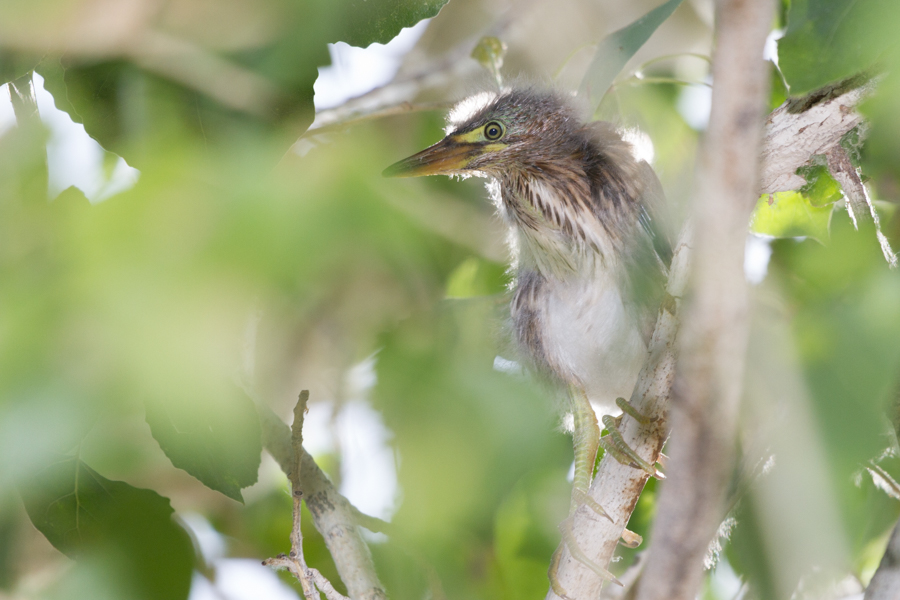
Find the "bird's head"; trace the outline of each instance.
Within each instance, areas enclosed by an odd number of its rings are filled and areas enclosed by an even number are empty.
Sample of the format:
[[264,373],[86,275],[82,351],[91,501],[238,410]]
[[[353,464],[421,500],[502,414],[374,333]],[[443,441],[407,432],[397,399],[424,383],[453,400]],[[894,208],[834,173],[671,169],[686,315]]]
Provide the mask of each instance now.
[[483,92],[462,100],[449,114],[446,138],[432,146],[387,168],[383,174],[388,177],[411,177],[427,175],[500,176],[505,172],[515,171],[524,173],[550,163],[569,159],[579,151],[583,137],[583,126],[568,103],[555,93],[528,88],[506,90],[500,93]]

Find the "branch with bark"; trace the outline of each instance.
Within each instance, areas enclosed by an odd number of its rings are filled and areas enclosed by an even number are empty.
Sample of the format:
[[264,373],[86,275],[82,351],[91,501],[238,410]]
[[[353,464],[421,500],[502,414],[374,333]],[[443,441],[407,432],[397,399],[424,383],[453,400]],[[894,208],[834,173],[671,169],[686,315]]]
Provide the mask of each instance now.
[[[322,576],[305,567],[302,560],[302,550],[297,551],[302,539],[299,532],[300,522],[300,498],[304,498],[313,517],[313,523],[323,537],[351,600],[384,600],[386,595],[376,573],[369,549],[358,528],[358,512],[334,487],[328,478],[302,446],[302,439],[265,405],[256,401],[263,437],[264,446],[276,460],[284,472],[291,478],[294,507],[294,528],[292,534],[292,552],[290,557],[280,557],[276,563],[266,562],[272,566],[290,569],[303,582],[312,579],[329,600],[342,598]],[[299,416],[295,408],[295,424],[302,426],[302,413],[306,406],[301,394],[302,409]]]
[[672,422],[671,467],[659,498],[659,508],[654,525],[654,538],[637,596],[640,600],[696,598],[702,581],[704,557],[722,518],[728,479],[730,475],[749,327],[749,297],[743,266],[744,251],[748,222],[759,191],[758,182],[765,102],[768,95],[768,68],[761,55],[774,13],[774,3],[722,0],[717,5],[716,32],[717,44],[712,61],[714,85],[709,129],[700,152],[693,216],[697,229],[690,287],[691,298],[685,313]]
[[308,566],[305,561],[302,543],[301,512],[303,495],[302,468],[303,447],[302,430],[309,397],[309,390],[303,390],[294,409],[294,417],[291,429],[292,466],[288,474],[292,490],[292,516],[291,549],[289,555],[281,554],[276,557],[265,560],[262,564],[278,570],[285,569],[291,572],[300,583],[306,600],[318,600],[320,591],[325,594],[327,600],[347,600],[345,596],[336,591],[332,584],[317,570]]

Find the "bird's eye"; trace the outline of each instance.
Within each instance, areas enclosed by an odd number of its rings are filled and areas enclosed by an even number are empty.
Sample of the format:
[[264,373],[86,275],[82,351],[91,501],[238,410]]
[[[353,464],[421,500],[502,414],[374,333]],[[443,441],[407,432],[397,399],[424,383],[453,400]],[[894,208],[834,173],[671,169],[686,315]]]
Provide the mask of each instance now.
[[504,128],[499,122],[495,121],[491,121],[485,125],[484,130],[484,135],[487,140],[492,141],[498,140],[504,133]]

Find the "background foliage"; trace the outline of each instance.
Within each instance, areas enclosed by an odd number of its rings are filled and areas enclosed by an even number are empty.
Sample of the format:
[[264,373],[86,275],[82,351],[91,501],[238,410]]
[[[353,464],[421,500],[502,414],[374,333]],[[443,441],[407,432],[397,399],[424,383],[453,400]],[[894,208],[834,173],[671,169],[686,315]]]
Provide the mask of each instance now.
[[[653,2],[492,3],[476,0],[332,2],[288,1],[11,0],[0,4],[0,81],[6,83],[36,70],[57,106],[102,146],[110,172],[120,156],[141,173],[136,185],[99,202],[74,186],[47,198],[49,129],[32,118],[0,132],[0,598],[185,598],[202,576],[228,591],[229,563],[206,553],[198,518],[223,536],[225,557],[259,560],[287,550],[291,513],[286,481],[261,450],[254,398],[287,417],[301,388],[333,415],[307,425],[337,433],[337,442],[316,457],[336,481],[348,483],[354,469],[349,451],[363,433],[340,428],[339,421],[361,399],[376,410],[397,465],[397,502],[387,507],[397,534],[372,545],[379,574],[392,597],[538,598],[547,591],[546,566],[558,540],[556,525],[567,512],[571,448],[550,393],[526,377],[494,369],[495,356],[512,357],[501,326],[507,282],[502,236],[479,182],[383,180],[382,168],[438,139],[443,115],[435,110],[367,120],[297,141],[313,120],[313,82],[329,58],[327,43],[386,43],[404,27],[434,17],[396,76],[400,98],[423,103],[452,101],[489,79],[468,54],[484,34],[496,35],[509,46],[504,71],[577,89],[584,73],[620,72],[596,113],[651,136],[657,168],[677,215],[689,203],[693,154],[702,131],[713,13],[709,2],[668,2],[648,30],[621,29],[655,7]],[[802,194],[760,199],[752,230],[775,238],[767,278],[755,288],[756,306],[731,536],[708,582],[708,597],[785,598],[797,590],[847,595],[871,577],[900,508],[884,477],[873,479],[866,467],[900,476],[890,409],[900,375],[900,275],[888,268],[872,231],[854,231],[832,180],[819,168]],[[863,70],[886,72],[864,110],[871,120],[864,145],[848,139],[894,247],[900,246],[900,139],[898,50],[889,33],[900,27],[900,11],[889,1],[796,0],[782,3],[771,105]],[[634,55],[604,59],[592,46],[617,29],[615,40],[653,37]],[[307,560],[341,587],[320,535],[306,530]],[[655,489],[649,486],[630,525],[650,543]],[[358,386],[359,364],[374,364],[375,381]],[[632,563],[636,552],[623,550],[617,573]],[[369,493],[344,489],[355,503]]]

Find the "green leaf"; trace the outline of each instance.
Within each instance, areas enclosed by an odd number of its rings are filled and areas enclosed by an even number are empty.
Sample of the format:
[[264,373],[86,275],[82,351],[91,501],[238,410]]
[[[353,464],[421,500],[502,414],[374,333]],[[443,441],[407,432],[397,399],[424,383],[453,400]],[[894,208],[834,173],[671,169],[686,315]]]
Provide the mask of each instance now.
[[206,486],[242,503],[241,488],[254,484],[257,480],[262,448],[257,414],[252,402],[245,395],[227,394],[213,402],[154,401],[146,403],[146,418],[152,434],[173,465],[186,471]]
[[587,96],[592,112],[596,109],[604,95],[627,62],[681,3],[683,0],[669,0],[625,27],[610,34],[599,43],[594,57],[583,79],[578,92],[583,97]]
[[750,230],[754,233],[780,238],[801,237],[810,237],[824,243],[829,238],[829,228],[832,210],[832,205],[815,206],[801,193],[792,191],[763,195],[758,201],[751,218]]
[[503,266],[473,257],[468,257],[458,265],[448,277],[446,294],[448,298],[466,298],[499,294],[505,291],[508,276]]
[[21,491],[26,510],[33,524],[53,546],[71,558],[89,562],[102,556],[104,564],[115,572],[115,585],[129,587],[130,597],[151,600],[163,598],[174,600],[188,596],[194,559],[192,544],[186,532],[172,520],[173,510],[168,499],[152,491],[133,487],[123,482],[107,480],[76,457],[68,457],[48,466],[34,476]]
[[788,13],[786,34],[778,42],[779,66],[789,85],[791,96],[803,95],[825,85],[854,75],[873,66],[895,38],[892,25],[896,26],[900,13],[896,2],[881,0],[793,0]]
[[[65,111],[106,149],[125,158],[131,165],[142,168],[152,152],[162,152],[187,137],[206,147],[220,143],[230,135],[269,134],[280,140],[283,151],[304,132],[313,119],[313,85],[318,75],[318,67],[329,64],[328,43],[342,41],[358,46],[388,42],[402,30],[437,14],[447,0],[391,0],[387,1],[347,0],[343,2],[321,3],[309,1],[267,4],[260,17],[274,24],[263,38],[230,51],[218,50],[216,46],[231,47],[229,40],[243,37],[242,23],[237,19],[230,25],[218,24],[212,33],[204,31],[204,19],[199,16],[170,40],[173,59],[161,59],[144,56],[142,47],[133,48],[134,61],[110,57],[80,56],[76,53],[46,58],[37,68],[60,109]],[[218,43],[210,46],[201,41],[213,38]]]
[[354,46],[365,47],[373,43],[385,44],[395,37],[403,28],[410,27],[424,19],[435,17],[448,0],[384,0],[380,1],[360,0],[351,0],[345,8],[346,24],[343,31],[339,36],[339,40]]
[[570,494],[570,488],[557,473],[547,472],[527,475],[515,485],[496,511],[494,526],[494,553],[498,578],[502,591],[502,597],[512,600],[533,598],[546,591],[547,585],[546,567],[558,543],[558,530],[553,526],[565,518]]
[[833,204],[843,198],[842,190],[840,186],[831,175],[826,166],[822,165],[810,165],[798,169],[797,173],[803,177],[807,183],[800,191],[805,198],[807,198],[811,205],[817,207],[822,207]]
[[14,52],[7,50],[0,50],[0,85],[8,83],[22,77],[35,69],[41,60],[41,57],[28,53]]

